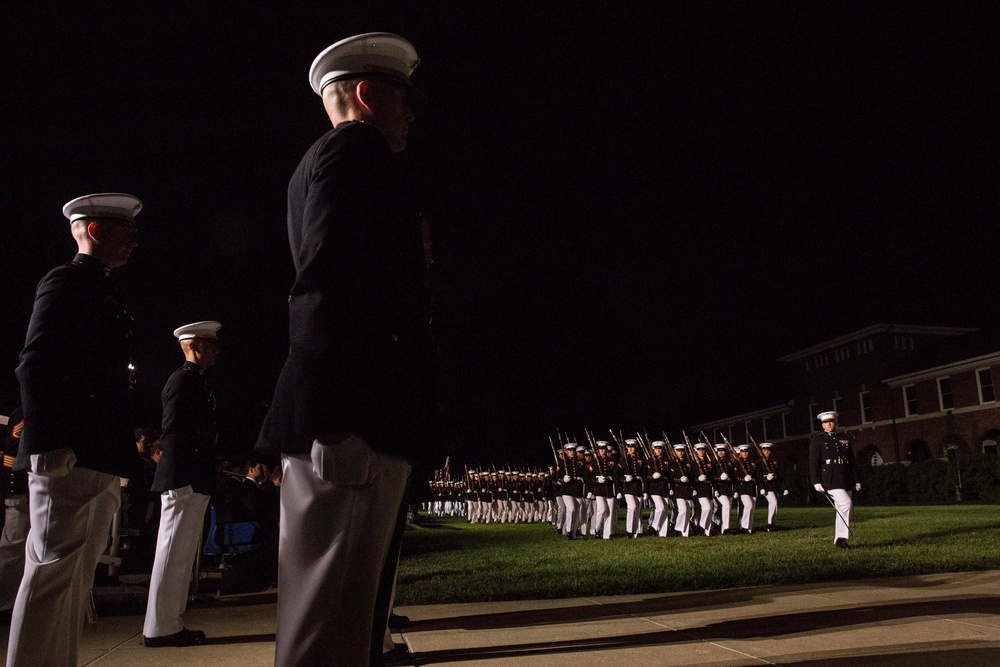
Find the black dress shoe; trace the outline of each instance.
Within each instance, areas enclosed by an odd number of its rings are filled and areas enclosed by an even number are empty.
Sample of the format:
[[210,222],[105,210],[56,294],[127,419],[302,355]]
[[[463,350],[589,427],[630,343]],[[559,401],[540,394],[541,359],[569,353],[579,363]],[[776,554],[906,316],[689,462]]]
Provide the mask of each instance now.
[[146,647],[180,647],[198,645],[205,643],[206,636],[204,632],[199,630],[189,630],[185,628],[178,632],[170,635],[155,637],[144,637],[143,642]]
[[388,626],[392,629],[400,629],[408,627],[410,624],[410,620],[407,616],[390,613],[388,621]]
[[835,541],[835,547],[845,549],[849,548],[848,542],[846,538],[837,538]]

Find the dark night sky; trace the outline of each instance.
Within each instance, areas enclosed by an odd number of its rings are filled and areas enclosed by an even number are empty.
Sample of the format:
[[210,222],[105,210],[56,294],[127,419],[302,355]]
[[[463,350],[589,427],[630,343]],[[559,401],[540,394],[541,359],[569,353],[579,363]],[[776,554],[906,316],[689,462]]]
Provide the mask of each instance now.
[[326,45],[357,32],[387,30],[408,36],[424,60],[414,77],[432,103],[413,128],[404,161],[434,225],[436,326],[441,347],[441,394],[450,451],[478,459],[545,456],[544,435],[556,428],[670,428],[784,401],[776,357],[876,322],[964,326],[995,325],[1000,164],[997,149],[1000,11],[984,3],[932,2],[864,3],[452,2],[394,1],[336,10],[337,3],[212,3],[212,10],[181,10],[176,3],[107,3],[104,11],[17,5],[2,8],[2,257],[4,332],[0,356],[5,378],[16,363],[38,278],[74,252],[60,208],[75,195],[124,190],[144,200],[142,244],[120,276],[138,323],[142,418],[156,421],[159,387],[180,359],[169,330],[195,319],[220,319],[226,354],[217,371],[231,447],[250,447],[287,345],[284,303],[292,274],[283,225],[285,185],[300,156],[329,125],[305,77],[312,59]]

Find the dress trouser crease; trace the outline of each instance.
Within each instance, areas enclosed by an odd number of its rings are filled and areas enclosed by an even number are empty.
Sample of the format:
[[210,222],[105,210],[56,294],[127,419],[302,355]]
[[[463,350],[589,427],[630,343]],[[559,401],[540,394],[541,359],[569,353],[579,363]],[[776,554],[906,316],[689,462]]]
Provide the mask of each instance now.
[[370,664],[375,644],[381,648],[395,570],[389,578],[386,562],[397,559],[399,547],[392,548],[411,467],[405,459],[373,451],[361,438],[354,436],[333,445],[314,442],[311,453],[282,455],[283,476],[281,494],[278,607],[275,665],[282,667],[344,666],[361,667]]
[[143,631],[144,637],[162,637],[180,632],[184,628],[182,617],[187,607],[190,579],[202,536],[205,514],[211,496],[193,492],[189,485],[178,489],[167,491],[161,495],[161,516]]
[[29,499],[31,527],[26,541],[24,573],[12,613],[7,659],[7,667],[76,667],[79,640],[98,562],[107,545],[109,526],[120,505],[120,477],[75,466],[62,476],[50,477],[29,473]]

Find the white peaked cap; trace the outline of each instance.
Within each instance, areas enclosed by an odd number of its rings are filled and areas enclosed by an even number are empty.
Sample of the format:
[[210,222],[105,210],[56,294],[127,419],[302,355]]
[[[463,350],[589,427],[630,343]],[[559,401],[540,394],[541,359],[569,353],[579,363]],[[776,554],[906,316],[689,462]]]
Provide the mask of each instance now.
[[122,193],[98,193],[78,197],[66,203],[63,207],[63,215],[72,222],[81,218],[98,217],[108,217],[120,219],[134,223],[134,219],[142,207],[142,202],[135,196]]
[[410,77],[420,62],[414,47],[407,39],[391,33],[373,32],[354,36],[338,41],[321,52],[314,60],[309,72],[309,81],[313,91],[320,96],[326,84],[356,75],[379,75],[395,80],[404,85],[411,86]]
[[179,340],[184,340],[197,338],[206,339],[217,340],[217,333],[222,325],[216,321],[201,321],[181,326],[174,330],[173,335]]

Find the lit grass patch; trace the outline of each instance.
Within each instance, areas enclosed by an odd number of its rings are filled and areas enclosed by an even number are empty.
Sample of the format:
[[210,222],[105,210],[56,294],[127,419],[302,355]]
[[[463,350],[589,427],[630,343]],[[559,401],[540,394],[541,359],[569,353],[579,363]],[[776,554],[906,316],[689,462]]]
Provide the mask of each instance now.
[[620,537],[607,541],[590,538],[569,541],[548,524],[469,524],[462,518],[421,517],[421,524],[406,532],[396,598],[398,605],[660,593],[781,584],[794,584],[1000,568],[1000,507],[993,505],[856,507],[852,519],[851,550],[833,548],[833,508],[782,508],[778,517],[782,531],[714,537],[664,538],[646,536],[636,540]]

